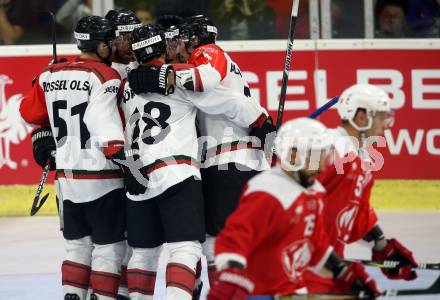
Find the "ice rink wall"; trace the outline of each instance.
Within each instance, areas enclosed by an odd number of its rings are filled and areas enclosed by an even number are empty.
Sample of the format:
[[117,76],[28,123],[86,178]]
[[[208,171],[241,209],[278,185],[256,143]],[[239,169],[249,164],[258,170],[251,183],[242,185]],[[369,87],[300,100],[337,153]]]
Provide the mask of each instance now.
[[[395,127],[385,133],[387,147],[378,147],[384,158],[384,166],[374,174],[378,180],[373,191],[373,203],[380,210],[440,210],[440,39],[408,39],[390,40],[382,39],[334,40],[295,40],[293,57],[287,90],[284,120],[306,115],[333,97],[340,94],[347,87],[356,83],[371,83],[379,86],[390,94],[396,115]],[[0,46],[0,215],[27,215],[41,174],[41,169],[33,162],[30,136],[31,128],[21,118],[18,110],[21,97],[30,90],[32,79],[51,61],[52,45],[34,45],[30,46]],[[241,68],[229,71],[241,72],[250,84],[252,95],[276,118],[286,44],[283,40],[264,40],[260,41],[241,41],[219,42],[220,46],[227,51]],[[39,214],[56,214],[53,185],[48,184],[46,188],[52,196]],[[78,53],[75,45],[58,45],[59,56],[73,59]],[[337,111],[332,108],[320,118],[328,127],[338,126]],[[54,175],[50,173],[48,183],[52,183]]]

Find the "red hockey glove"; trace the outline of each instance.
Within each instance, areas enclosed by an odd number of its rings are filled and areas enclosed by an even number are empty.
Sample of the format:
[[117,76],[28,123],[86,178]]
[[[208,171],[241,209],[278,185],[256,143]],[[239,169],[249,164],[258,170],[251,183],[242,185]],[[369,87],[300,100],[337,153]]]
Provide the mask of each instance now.
[[379,290],[375,281],[365,270],[362,264],[358,263],[350,263],[341,270],[337,276],[335,280],[336,284],[342,289],[347,289],[347,287],[351,288],[354,292],[358,293],[363,292],[372,297],[380,295],[381,291]]
[[394,239],[387,240],[388,244],[382,251],[377,251],[373,250],[372,255],[373,261],[382,262],[387,260],[398,261],[401,263],[396,268],[386,269],[382,268],[381,270],[386,277],[390,279],[398,279],[413,280],[417,278],[417,275],[413,268],[418,266],[415,260],[411,251],[405,247],[403,245],[393,238]]
[[243,270],[236,268],[227,268],[227,269],[220,271],[217,275],[215,280],[208,293],[207,300],[245,300],[253,290],[254,286],[253,282],[247,278]]

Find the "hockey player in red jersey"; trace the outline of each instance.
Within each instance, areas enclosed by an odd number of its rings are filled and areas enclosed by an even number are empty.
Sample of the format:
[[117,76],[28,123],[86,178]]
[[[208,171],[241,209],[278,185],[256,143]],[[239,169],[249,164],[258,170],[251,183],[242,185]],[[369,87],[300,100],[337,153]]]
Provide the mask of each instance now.
[[[335,147],[334,152],[328,159],[328,165],[318,179],[323,184],[327,191],[324,203],[324,222],[330,241],[338,254],[343,258],[345,245],[351,243],[362,240],[372,244],[372,260],[380,262],[387,260],[400,261],[400,266],[394,269],[382,269],[383,274],[391,279],[399,279],[412,280],[416,278],[416,273],[411,269],[417,265],[411,252],[395,239],[386,239],[379,225],[377,216],[370,203],[371,190],[374,182],[373,168],[377,169],[377,165],[380,161],[375,154],[381,155],[372,148],[370,141],[374,141],[375,137],[383,135],[384,131],[392,125],[393,119],[388,95],[375,86],[364,84],[357,84],[345,90],[341,96],[337,105],[338,112],[342,122],[338,128],[331,130],[335,140]],[[321,277],[310,272],[305,275],[308,290],[314,292],[325,292],[337,290],[335,283],[330,279]]]
[[324,125],[314,119],[300,118],[286,122],[280,129],[274,144],[279,161],[276,166],[253,177],[246,185],[242,193],[238,208],[231,214],[215,242],[215,259],[218,272],[208,296],[208,300],[246,299],[246,295],[292,295],[301,286],[302,274],[307,268],[317,272],[325,268],[339,285],[362,290],[370,295],[375,295],[379,293],[374,280],[368,276],[360,263],[345,264],[341,261],[328,242],[322,222],[322,201],[325,191],[321,184],[315,180],[322,167],[325,155],[332,143],[332,139]]
[[125,200],[122,177],[118,167],[108,159],[120,149],[124,142],[123,128],[117,107],[116,94],[120,84],[120,75],[108,66],[111,59],[111,43],[114,37],[114,29],[107,19],[95,16],[81,18],[77,24],[74,35],[81,53],[76,61],[55,64],[44,69],[36,79],[32,89],[24,98],[21,104],[20,111],[24,119],[31,124],[49,127],[48,130],[55,133],[56,147],[56,163],[58,183],[57,195],[61,197],[66,255],[61,268],[64,299],[71,300],[85,300],[90,281],[94,299],[115,299],[119,281],[121,261],[124,254],[125,208]]

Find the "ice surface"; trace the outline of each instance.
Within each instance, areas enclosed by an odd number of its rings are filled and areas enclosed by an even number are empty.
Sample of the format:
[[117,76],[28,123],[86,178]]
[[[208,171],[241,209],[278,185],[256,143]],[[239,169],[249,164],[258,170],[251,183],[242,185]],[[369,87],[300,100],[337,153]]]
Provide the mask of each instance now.
[[[9,218],[0,218],[0,300],[33,300],[37,299],[52,300],[61,300],[60,267],[63,256],[63,241],[62,236],[58,229],[58,217],[13,217]],[[440,213],[430,212],[419,212],[415,213],[401,212],[379,213],[380,223],[387,236],[397,237],[403,244],[412,249],[417,260],[423,262],[440,262]],[[368,271],[377,279],[381,289],[401,289],[424,288],[428,286],[440,275],[440,271],[420,271],[418,279],[412,282],[387,280],[376,268],[368,268]],[[160,270],[156,286],[156,299],[164,299],[164,270],[167,254],[165,249],[160,262]],[[370,248],[355,244],[347,249],[347,257],[370,259]],[[440,299],[440,295],[419,297],[399,297],[399,300],[408,299]],[[207,286],[207,275],[203,272],[202,277]]]

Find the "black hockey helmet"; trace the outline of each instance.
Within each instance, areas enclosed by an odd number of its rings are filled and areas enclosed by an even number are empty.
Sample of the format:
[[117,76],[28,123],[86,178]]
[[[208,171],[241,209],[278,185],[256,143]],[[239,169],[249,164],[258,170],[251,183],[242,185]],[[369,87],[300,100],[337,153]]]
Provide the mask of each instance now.
[[106,14],[105,18],[111,22],[114,26],[116,31],[115,30],[115,35],[118,36],[122,33],[127,32],[132,32],[136,28],[143,26],[140,20],[135,14],[135,13],[128,9],[123,8],[117,11],[115,10],[111,10]]
[[79,20],[77,24],[74,32],[74,36],[77,41],[77,45],[80,50],[86,52],[96,52],[97,47],[100,42],[105,42],[111,48],[112,41],[115,36],[114,28],[112,24],[107,19],[97,16],[85,16]]
[[136,57],[139,61],[144,62],[161,55],[166,52],[166,48],[164,31],[162,26],[158,24],[148,24],[135,29],[133,32],[133,38],[132,49]]
[[[184,42],[188,45],[189,42],[191,42],[193,47],[209,44],[214,44],[216,40],[217,34],[217,29],[213,23],[210,19],[203,15],[198,15],[187,18],[180,26],[180,36]],[[194,37],[198,37],[198,42],[195,44],[193,43]]]

